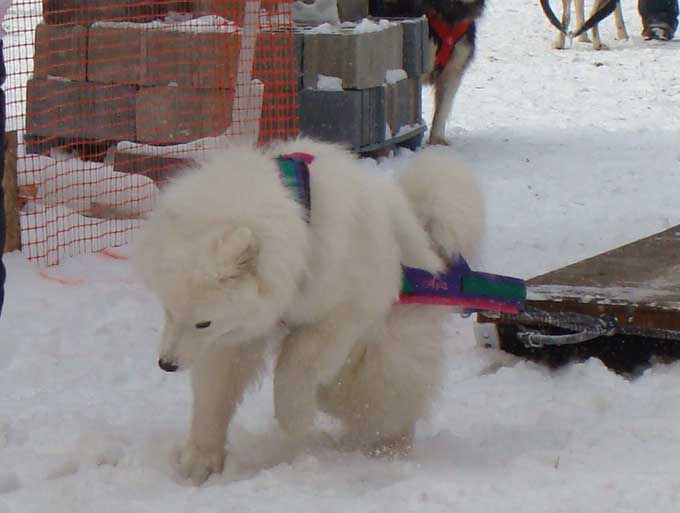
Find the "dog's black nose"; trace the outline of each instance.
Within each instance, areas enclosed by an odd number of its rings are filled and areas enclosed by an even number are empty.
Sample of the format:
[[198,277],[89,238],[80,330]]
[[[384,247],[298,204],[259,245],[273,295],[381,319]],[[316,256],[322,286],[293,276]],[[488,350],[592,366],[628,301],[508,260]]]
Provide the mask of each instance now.
[[167,372],[174,372],[178,370],[178,366],[175,364],[171,362],[167,361],[163,359],[159,359],[158,364],[161,369]]

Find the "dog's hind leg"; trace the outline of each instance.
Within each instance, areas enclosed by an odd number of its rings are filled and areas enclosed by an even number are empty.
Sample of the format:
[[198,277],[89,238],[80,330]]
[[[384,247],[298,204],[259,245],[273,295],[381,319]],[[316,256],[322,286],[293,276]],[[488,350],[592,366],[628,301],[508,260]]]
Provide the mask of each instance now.
[[334,381],[352,350],[366,323],[356,309],[348,305],[338,307],[323,320],[311,325],[302,327],[292,332],[282,343],[274,374],[274,406],[276,418],[286,433],[294,439],[301,440],[306,436],[312,427],[317,409],[317,393],[319,386]]
[[182,476],[191,480],[196,484],[201,484],[213,473],[222,472],[225,456],[225,441],[228,425],[248,385],[255,380],[264,364],[264,342],[254,341],[238,347],[217,344],[205,350],[192,368],[192,386],[194,398],[192,413],[192,421],[190,437],[180,456],[179,469]]
[[367,332],[350,356],[342,370],[332,384],[321,387],[318,397],[320,407],[327,413],[343,421],[346,430],[340,445],[349,450],[360,450],[373,454],[390,454],[407,452],[412,446],[417,421],[426,416],[440,389],[444,366],[445,321],[449,314],[444,308],[415,305],[395,305],[386,320],[382,321]]
[[443,68],[437,77],[434,82],[435,94],[435,110],[430,133],[429,144],[438,144],[447,145],[446,134],[446,123],[452,108],[455,96],[460,86],[464,72],[472,57],[473,53],[473,46],[463,38],[456,46],[452,57],[448,64]]
[[625,25],[620,2],[616,6],[614,13],[615,17],[616,35],[617,40],[628,40],[629,38]]
[[[566,30],[569,26],[571,14],[571,0],[562,0],[562,25]],[[558,31],[555,38],[553,42],[553,48],[558,49],[564,49],[566,37],[563,33]],[[583,0],[580,0],[582,4]]]

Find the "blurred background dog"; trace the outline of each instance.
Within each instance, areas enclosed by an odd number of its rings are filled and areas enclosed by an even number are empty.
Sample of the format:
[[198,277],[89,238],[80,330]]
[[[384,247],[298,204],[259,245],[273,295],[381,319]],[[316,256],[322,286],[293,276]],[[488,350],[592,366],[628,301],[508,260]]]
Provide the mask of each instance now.
[[371,4],[371,13],[377,16],[402,17],[427,16],[429,27],[429,35],[434,48],[432,53],[434,62],[427,80],[435,88],[435,105],[429,140],[429,144],[447,144],[446,135],[446,123],[451,111],[455,97],[465,72],[474,55],[476,36],[476,20],[482,15],[485,5],[485,0],[374,0]]

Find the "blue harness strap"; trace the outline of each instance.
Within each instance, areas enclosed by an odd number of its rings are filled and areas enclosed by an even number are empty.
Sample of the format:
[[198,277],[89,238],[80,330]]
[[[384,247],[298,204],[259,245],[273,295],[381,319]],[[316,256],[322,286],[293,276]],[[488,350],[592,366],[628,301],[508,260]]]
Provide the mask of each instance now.
[[314,157],[304,153],[294,153],[292,154],[282,155],[277,158],[277,162],[283,184],[294,194],[296,199],[305,209],[305,219],[308,223],[310,219],[311,205],[310,180],[309,164],[313,161]]

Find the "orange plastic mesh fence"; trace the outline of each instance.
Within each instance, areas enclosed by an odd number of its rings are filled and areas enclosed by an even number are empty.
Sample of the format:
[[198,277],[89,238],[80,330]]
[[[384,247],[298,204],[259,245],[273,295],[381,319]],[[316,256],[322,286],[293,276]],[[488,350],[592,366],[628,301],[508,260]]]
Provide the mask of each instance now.
[[9,77],[6,84],[8,128],[20,133],[18,177],[20,187],[22,250],[28,257],[48,265],[57,264],[64,256],[95,251],[123,244],[152,208],[165,181],[190,166],[197,155],[236,140],[261,143],[296,135],[296,98],[298,69],[290,10],[292,0],[41,0],[15,0],[6,21],[5,56]]

